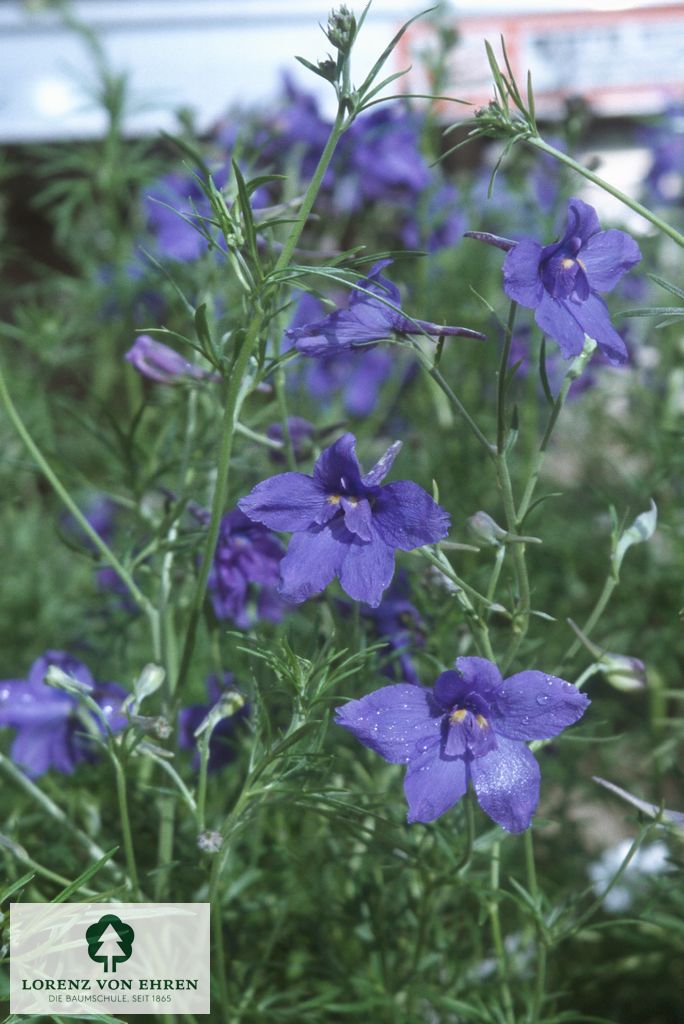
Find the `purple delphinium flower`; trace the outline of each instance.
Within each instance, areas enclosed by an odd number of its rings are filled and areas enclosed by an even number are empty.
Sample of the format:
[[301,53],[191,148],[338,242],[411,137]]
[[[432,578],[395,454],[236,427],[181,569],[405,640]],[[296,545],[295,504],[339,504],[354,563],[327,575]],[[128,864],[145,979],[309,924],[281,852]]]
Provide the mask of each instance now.
[[543,332],[558,341],[563,358],[569,359],[582,353],[586,334],[593,339],[611,362],[619,365],[629,358],[624,342],[611,323],[609,313],[598,293],[612,290],[623,275],[641,259],[641,253],[635,241],[624,232],[613,229],[602,231],[595,210],[580,199],[570,198],[568,206],[568,223],[562,238],[552,245],[542,246],[532,238],[523,238],[509,252],[504,263],[504,290],[509,297],[526,307],[534,309],[536,323]]
[[257,618],[277,622],[283,618],[285,605],[276,592],[283,549],[279,541],[270,530],[247,518],[237,507],[223,517],[208,583],[208,588],[216,617],[221,620],[231,620],[241,629],[249,628]]
[[370,471],[364,475],[356,455],[354,435],[346,433],[322,453],[315,464],[312,476],[291,472],[277,475],[259,483],[250,494],[239,501],[238,506],[249,518],[274,530],[294,532],[287,553],[280,565],[281,581],[279,591],[286,600],[299,603],[320,592],[337,576],[344,591],[352,598],[377,607],[393,576],[395,549],[409,550],[441,540],[448,533],[449,517],[420,486],[410,481],[401,481],[381,486],[401,447],[400,441],[393,444]]
[[[78,716],[78,701],[75,695],[48,685],[43,681],[49,668],[55,666],[84,685],[91,687],[90,696],[102,709],[113,732],[119,730],[126,724],[126,719],[119,711],[126,692],[116,683],[96,683],[86,665],[63,651],[49,650],[32,664],[26,680],[0,680],[0,725],[17,729],[10,755],[34,779],[52,768],[64,773],[71,773],[80,762],[92,760],[93,746],[83,722]],[[92,714],[92,721],[102,729],[102,723]]]
[[347,309],[337,310],[320,320],[289,329],[285,333],[286,341],[307,356],[319,356],[386,339],[396,334],[408,334],[425,333],[436,336],[443,335],[457,335],[480,339],[484,337],[481,333],[457,326],[441,326],[430,322],[408,319],[401,311],[399,290],[394,284],[381,275],[381,271],[394,261],[387,259],[374,263],[367,277],[358,281],[356,287],[352,289]]
[[190,362],[171,348],[147,335],[140,335],[125,355],[125,359],[144,377],[155,382],[169,384],[177,383],[184,378],[204,379],[208,378],[217,379],[217,375]]
[[[220,681],[216,674],[211,674],[206,681],[208,701],[204,703],[191,705],[178,711],[178,737],[180,749],[195,750],[193,762],[196,769],[199,765],[199,753],[197,749],[197,739],[194,734],[211,710],[224,695],[235,688],[232,673],[224,673]],[[236,722],[249,716],[249,704],[244,704],[234,714],[220,720],[213,730],[209,745],[208,770],[213,773],[234,759],[233,742]]]
[[[397,354],[372,346],[367,345],[354,348],[331,352],[307,361],[305,368],[299,363],[299,374],[289,376],[290,383],[294,380],[307,389],[313,398],[327,402],[337,394],[341,394],[345,411],[349,416],[364,417],[370,414],[376,406],[383,385],[398,366]],[[284,339],[283,350],[291,349],[293,342],[292,336],[301,327],[322,318],[325,309],[319,299],[309,293],[302,293]]]
[[449,810],[472,786],[481,808],[498,824],[512,833],[528,829],[539,799],[540,767],[524,741],[552,738],[579,719],[590,702],[586,696],[569,683],[538,671],[524,671],[504,680],[495,664],[478,657],[457,658],[456,669],[441,673],[432,689],[406,684],[387,686],[336,710],[336,722],[391,763],[404,763],[407,767],[404,789],[408,805],[408,822],[430,822]]

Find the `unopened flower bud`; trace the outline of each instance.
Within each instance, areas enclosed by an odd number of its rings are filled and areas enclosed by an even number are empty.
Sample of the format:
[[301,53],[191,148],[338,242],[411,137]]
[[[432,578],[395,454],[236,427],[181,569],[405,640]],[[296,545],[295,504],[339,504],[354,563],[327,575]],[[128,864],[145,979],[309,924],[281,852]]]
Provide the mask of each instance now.
[[467,525],[469,529],[478,539],[494,546],[500,546],[508,534],[504,529],[497,524],[489,514],[483,511],[478,511],[467,520]]
[[473,231],[466,231],[464,236],[498,248],[504,251],[510,251],[517,243],[510,239],[487,232]]
[[139,704],[147,697],[151,695],[159,689],[163,682],[165,677],[164,669],[157,665],[149,662],[143,669],[134,685],[136,699],[136,703]]
[[130,716],[131,723],[142,731],[151,734],[156,738],[162,740],[168,739],[172,732],[172,727],[166,718],[162,716],[144,716],[135,714]]
[[601,669],[607,681],[615,688],[624,692],[636,691],[645,688],[647,681],[647,675],[644,663],[640,659],[613,653],[606,653],[601,659]]
[[55,665],[51,665],[44,677],[44,682],[48,685],[56,689],[62,690],[75,696],[85,694],[90,695],[93,691],[93,686],[82,682],[69,675],[61,669]]
[[198,848],[205,852],[214,854],[220,851],[222,839],[221,833],[215,830],[207,830],[199,834],[197,841]]
[[318,62],[318,72],[320,76],[332,83],[336,82],[337,74],[337,64],[332,58],[328,58]]
[[331,44],[343,53],[348,53],[354,40],[356,29],[356,20],[353,14],[343,3],[338,9],[331,12],[328,19],[326,34]]

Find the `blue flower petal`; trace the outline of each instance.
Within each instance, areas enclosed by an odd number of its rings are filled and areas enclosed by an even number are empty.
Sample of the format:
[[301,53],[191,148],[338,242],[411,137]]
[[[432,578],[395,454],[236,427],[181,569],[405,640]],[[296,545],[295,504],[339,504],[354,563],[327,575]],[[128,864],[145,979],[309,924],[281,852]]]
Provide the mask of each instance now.
[[[299,603],[320,592],[330,583],[338,572],[347,551],[347,545],[340,537],[340,531],[329,524],[301,533],[295,533],[291,539],[287,553],[280,564],[281,574],[281,583],[278,591],[284,599],[295,603]],[[342,526],[343,531],[347,538],[351,536]]]
[[591,288],[596,291],[603,292],[613,290],[623,275],[641,260],[641,252],[636,242],[627,234],[618,230],[610,229],[595,233],[580,250],[580,261],[584,268]]
[[68,749],[69,732],[66,720],[37,727],[23,728],[17,734],[12,744],[11,751],[12,760],[21,766],[30,778],[37,778],[53,767],[70,774],[76,764]]
[[320,484],[305,474],[294,472],[286,472],[269,478],[256,485],[250,494],[239,500],[238,507],[248,518],[276,530],[294,532],[304,530],[318,522],[322,522],[337,510],[329,505],[328,497]]
[[434,543],[446,537],[450,524],[450,516],[418,485],[411,481],[398,481],[382,487],[375,499],[374,516],[377,531],[387,544],[406,551],[428,544]]
[[544,291],[539,271],[539,266],[543,248],[535,241],[529,238],[520,240],[508,253],[503,265],[504,289],[507,296],[526,307],[533,308],[541,301]]
[[362,541],[372,541],[372,513],[369,501],[365,498],[352,498],[342,497],[340,503],[344,511],[344,522],[347,529]]
[[0,685],[0,726],[39,728],[59,721],[69,715],[73,705],[73,698],[65,692],[54,689],[42,683],[32,683],[27,680],[1,680]]
[[342,489],[350,493],[358,493],[361,488],[361,468],[355,450],[356,440],[353,434],[347,432],[335,441],[333,445],[323,451],[314,465],[313,476],[314,481],[328,494],[336,494]]
[[408,804],[408,812],[407,819],[409,823],[420,822],[426,823],[434,820],[447,811],[464,796],[468,784],[466,764],[462,758],[444,758],[439,755],[439,747],[435,746],[426,751],[422,756],[410,761],[404,781],[404,790]]
[[378,486],[390,471],[394,461],[402,448],[402,441],[396,441],[388,448],[371,470],[362,477],[362,482],[367,487]]
[[505,680],[497,694],[496,716],[493,724],[497,733],[513,740],[530,740],[551,738],[559,734],[562,730],[575,723],[583,714],[590,702],[587,696],[570,683],[556,677],[537,671],[530,670],[519,673]]
[[492,662],[483,658],[474,656],[458,657],[455,663],[458,672],[466,682],[468,691],[474,691],[490,703],[494,700],[496,694],[502,683],[502,676],[497,666]]
[[498,824],[509,832],[521,832],[528,828],[538,803],[540,783],[540,769],[533,755],[524,744],[505,738],[499,734],[497,738],[497,748],[484,756],[471,761],[469,766],[470,774],[478,801],[482,809]]
[[412,758],[439,743],[441,724],[441,713],[435,707],[428,689],[411,684],[397,684],[379,689],[358,700],[353,700],[336,710],[336,723],[347,729],[361,742],[391,763],[407,763]]
[[340,583],[344,591],[355,600],[362,601],[376,608],[381,601],[383,592],[389,585],[394,574],[394,551],[375,530],[369,543],[355,538],[351,544],[347,544],[339,575]]
[[611,323],[609,312],[602,299],[597,295],[592,293],[587,300],[576,306],[575,316],[584,332],[596,341],[600,349],[613,364],[622,365],[628,361],[629,355],[624,342]]
[[576,197],[571,197],[568,202],[568,223],[561,244],[565,243],[574,236],[578,237],[584,245],[590,237],[600,231],[600,223],[595,209],[584,201]]
[[535,311],[535,320],[540,329],[546,334],[558,342],[563,357],[567,359],[577,356],[582,352],[585,341],[585,331],[579,323],[577,318],[579,311],[585,303],[574,303],[569,300],[554,299],[551,295],[545,292]]

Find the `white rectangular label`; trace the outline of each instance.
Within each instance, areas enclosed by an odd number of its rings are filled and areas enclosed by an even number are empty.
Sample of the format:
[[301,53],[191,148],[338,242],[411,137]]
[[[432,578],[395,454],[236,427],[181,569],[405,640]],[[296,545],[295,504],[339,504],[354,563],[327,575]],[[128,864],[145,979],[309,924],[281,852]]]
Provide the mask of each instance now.
[[210,1010],[210,904],[171,904],[119,903],[15,904],[10,905],[10,1013],[33,1014],[68,1014],[99,1013],[119,1016],[133,1014],[208,1014]]

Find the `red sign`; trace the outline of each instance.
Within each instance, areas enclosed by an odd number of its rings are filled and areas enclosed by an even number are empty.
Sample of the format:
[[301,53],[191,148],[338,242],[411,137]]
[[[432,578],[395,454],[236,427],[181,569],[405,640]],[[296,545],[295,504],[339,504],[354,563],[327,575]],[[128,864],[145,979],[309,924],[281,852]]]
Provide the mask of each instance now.
[[[523,96],[529,68],[538,114],[551,117],[562,114],[566,98],[579,95],[587,99],[597,113],[609,116],[660,112],[667,103],[684,99],[684,4],[627,10],[506,14],[487,16],[461,16],[453,23],[459,34],[459,44],[450,52],[447,94],[483,107],[493,98],[492,76],[485,53],[484,40],[488,40],[499,57],[501,53],[500,36],[504,37],[509,59]],[[421,68],[420,53],[432,47],[436,31],[429,23],[417,21],[404,36],[399,57],[402,66],[413,65],[411,73],[402,81],[406,92],[430,92],[430,84]],[[469,118],[473,110],[454,104],[444,104],[451,119]]]

